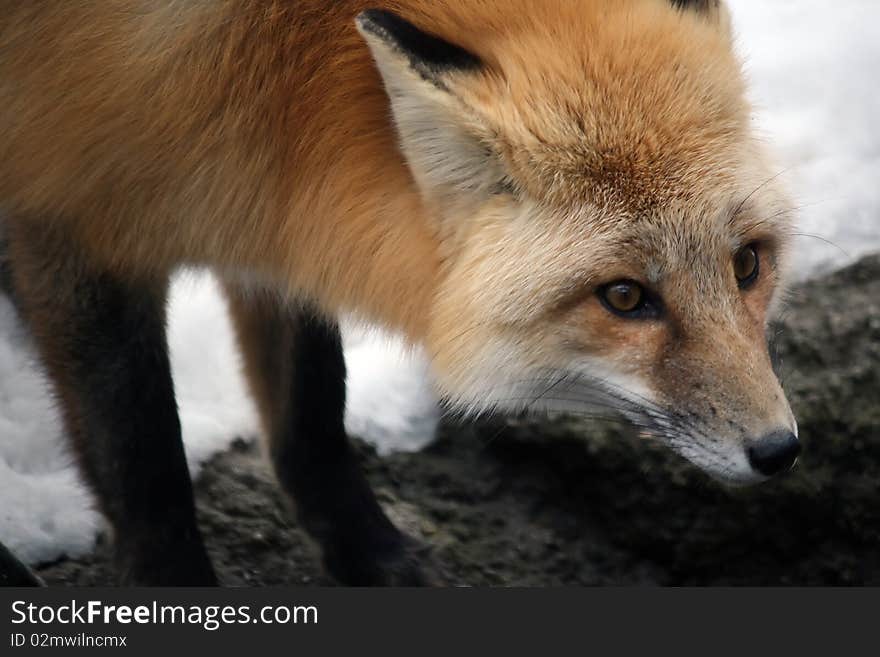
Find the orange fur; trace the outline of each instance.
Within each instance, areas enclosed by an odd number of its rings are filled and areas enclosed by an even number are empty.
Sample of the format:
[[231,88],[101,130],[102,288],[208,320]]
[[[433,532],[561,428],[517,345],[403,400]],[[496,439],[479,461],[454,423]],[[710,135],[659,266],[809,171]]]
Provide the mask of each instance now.
[[436,263],[435,245],[418,215],[424,213],[396,147],[380,82],[367,50],[354,28],[354,16],[367,2],[295,3],[262,0],[161,3],[118,0],[38,5],[25,1],[8,3],[0,25],[0,96],[5,104],[0,116],[0,195],[8,212],[45,222],[63,222],[93,255],[118,269],[166,270],[182,264],[206,264],[228,271],[249,270],[296,295],[315,297],[327,310],[358,310],[416,333],[425,313],[411,306],[429,296]]
[[[354,15],[374,3],[364,0],[334,2],[265,0],[147,3],[140,0],[105,0],[47,5],[21,0],[7,3],[0,27],[0,101],[0,194],[9,212],[44,221],[65,221],[85,246],[114,267],[166,269],[182,264],[206,264],[229,270],[253,270],[294,293],[315,297],[327,310],[353,309],[421,338],[437,276],[438,246],[423,216],[430,213],[413,190],[411,177],[398,153],[382,87],[366,47],[354,28]],[[555,97],[544,84],[559,74],[553,88],[579,93],[583,88],[568,76],[584,74],[566,56],[585,57],[596,47],[593,39],[617,32],[601,24],[613,2],[397,2],[381,2],[442,36],[449,36],[508,71],[512,106],[528,112],[521,130],[503,145],[514,167],[538,138],[552,166],[554,153],[566,157],[565,142],[553,144],[553,111],[571,111],[604,130],[592,113],[614,89],[595,89],[596,99]],[[682,19],[657,2],[641,18],[656,31],[675,28],[655,46],[656,66],[639,70],[641,77],[668,70],[663,58],[684,41],[693,60],[706,58],[706,47],[722,49],[698,17]],[[692,120],[691,96],[671,86],[666,99],[644,98],[646,111],[658,100],[677,116],[664,135],[651,136],[656,149],[665,149],[672,166],[691,155],[695,143],[709,149],[704,136],[678,130]],[[642,125],[614,127],[618,148],[627,148]],[[622,66],[631,59],[626,42],[602,44],[619,52]],[[664,170],[653,173],[656,185],[672,180]],[[612,85],[616,70],[596,71]],[[524,185],[538,187],[525,164]],[[626,86],[655,88],[634,77]],[[601,164],[599,174],[613,181],[616,175]],[[706,162],[693,174],[698,176],[713,163]]]

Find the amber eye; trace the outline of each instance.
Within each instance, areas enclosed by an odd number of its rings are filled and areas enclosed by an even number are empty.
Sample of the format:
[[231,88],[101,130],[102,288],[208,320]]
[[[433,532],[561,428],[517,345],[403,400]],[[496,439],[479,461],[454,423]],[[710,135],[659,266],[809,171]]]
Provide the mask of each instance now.
[[760,266],[756,245],[747,245],[738,251],[734,258],[733,264],[736,278],[740,287],[745,288],[751,285],[758,277]]
[[608,308],[617,313],[627,315],[631,315],[639,311],[644,306],[645,300],[645,291],[639,284],[629,281],[620,281],[609,284],[600,290],[600,295],[603,301]]

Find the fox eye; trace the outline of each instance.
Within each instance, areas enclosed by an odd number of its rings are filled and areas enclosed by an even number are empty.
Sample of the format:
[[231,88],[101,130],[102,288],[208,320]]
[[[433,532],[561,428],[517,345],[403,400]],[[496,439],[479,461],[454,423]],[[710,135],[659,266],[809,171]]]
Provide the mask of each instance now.
[[618,281],[609,284],[600,289],[599,294],[604,305],[612,312],[621,316],[630,317],[636,316],[645,308],[647,296],[643,287],[637,283],[630,281]]
[[752,285],[758,277],[760,268],[760,262],[756,245],[750,244],[739,250],[734,257],[733,263],[735,275],[740,288],[744,289]]

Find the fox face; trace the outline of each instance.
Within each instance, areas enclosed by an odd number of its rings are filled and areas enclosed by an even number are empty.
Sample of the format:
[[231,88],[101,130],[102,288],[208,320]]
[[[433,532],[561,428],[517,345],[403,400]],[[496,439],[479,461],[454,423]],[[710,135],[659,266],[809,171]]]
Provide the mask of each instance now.
[[426,344],[441,391],[454,406],[470,411],[539,409],[589,414],[622,413],[647,435],[656,436],[716,478],[735,485],[759,481],[791,466],[799,451],[796,423],[770,362],[765,331],[784,290],[791,206],[749,125],[749,109],[724,7],[717,3],[644,0],[559,2],[504,4],[504,21],[479,20],[477,25],[450,4],[444,21],[415,25],[387,11],[366,11],[357,20],[384,80],[402,152],[428,208],[442,251],[442,270],[433,302]]

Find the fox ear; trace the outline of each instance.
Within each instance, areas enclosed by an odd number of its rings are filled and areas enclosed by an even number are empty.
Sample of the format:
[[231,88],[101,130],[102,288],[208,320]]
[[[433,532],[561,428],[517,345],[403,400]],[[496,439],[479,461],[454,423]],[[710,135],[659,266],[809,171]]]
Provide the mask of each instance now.
[[453,202],[468,192],[478,192],[483,188],[488,189],[497,181],[494,175],[493,156],[480,137],[485,131],[478,120],[456,93],[456,89],[463,81],[463,77],[481,70],[484,65],[477,56],[462,48],[421,30],[392,12],[381,10],[366,10],[357,17],[357,27],[369,45],[384,83],[391,107],[402,151],[423,194],[436,200]]
[[728,36],[732,36],[732,23],[730,15],[725,3],[721,0],[670,0],[672,5],[677,9],[684,11],[691,11],[703,16],[716,25]]
[[705,11],[707,12],[716,9],[721,5],[720,0],[671,0],[672,4],[679,9],[692,9],[698,11]]
[[443,73],[467,71],[482,68],[482,62],[477,56],[458,46],[421,30],[391,11],[374,9],[362,12],[357,18],[357,25],[377,56],[375,46],[380,43],[388,50],[407,60],[410,66],[425,79],[442,86]]

